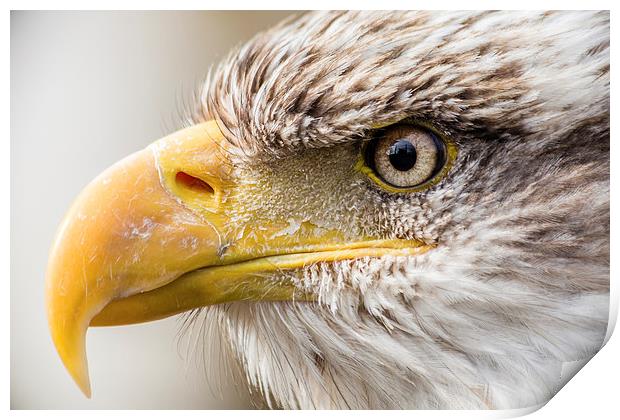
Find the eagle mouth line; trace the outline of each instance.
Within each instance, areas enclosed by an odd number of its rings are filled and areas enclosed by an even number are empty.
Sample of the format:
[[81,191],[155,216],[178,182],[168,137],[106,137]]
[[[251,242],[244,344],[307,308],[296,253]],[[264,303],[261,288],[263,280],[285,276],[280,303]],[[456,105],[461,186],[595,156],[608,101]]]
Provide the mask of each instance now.
[[355,244],[337,245],[327,249],[263,256],[227,264],[206,266],[189,271],[157,288],[113,300],[105,306],[101,312],[92,319],[90,326],[110,326],[140,323],[164,318],[194,309],[221,303],[244,300],[281,301],[314,301],[315,297],[300,290],[291,282],[283,278],[274,281],[270,273],[285,272],[304,268],[317,263],[325,263],[369,257],[396,256],[410,256],[422,254],[435,247],[414,241],[396,240],[388,241],[368,241]]

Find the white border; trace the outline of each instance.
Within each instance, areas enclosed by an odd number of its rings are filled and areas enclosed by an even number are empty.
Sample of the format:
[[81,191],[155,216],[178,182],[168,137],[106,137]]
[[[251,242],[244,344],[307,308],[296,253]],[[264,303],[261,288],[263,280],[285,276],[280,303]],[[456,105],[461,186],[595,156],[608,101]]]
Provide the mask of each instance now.
[[[612,80],[616,81],[613,49],[616,42],[613,5],[612,1],[599,1],[549,0],[544,2],[528,0],[495,2],[479,0],[464,2],[442,0],[409,2],[386,0],[375,2],[364,0],[354,2],[317,0],[296,2],[272,1],[263,1],[256,3],[245,1],[208,2],[204,0],[149,1],[127,0],[92,1],[87,4],[83,1],[67,0],[53,2],[54,8],[60,9],[123,10],[147,8],[160,10],[237,9],[318,9],[322,8],[341,9],[391,9],[485,9],[498,7],[516,9],[612,9],[612,43],[611,64]],[[530,414],[530,418],[545,419],[582,419],[586,416],[593,418],[611,418],[618,413],[617,394],[618,384],[620,344],[617,337],[612,337],[602,351],[542,409]],[[476,419],[513,417],[526,414],[533,409],[492,411],[389,411],[385,415],[410,418],[466,418]],[[9,9],[49,9],[52,3],[40,0],[18,1],[6,1],[7,8],[2,20],[3,50],[4,64],[1,71],[6,84],[5,93],[10,91],[10,18]],[[9,319],[10,308],[9,295],[10,263],[9,246],[10,218],[8,200],[4,199],[1,208],[3,219],[0,244],[4,271],[4,300],[3,310],[5,334],[9,335],[10,326]],[[4,137],[1,142],[0,163],[2,178],[0,182],[0,197],[8,198],[10,191],[10,96],[5,94],[2,102]],[[133,420],[144,416],[152,419],[174,417],[202,417],[210,414],[197,411],[116,411],[108,413],[116,418],[129,418]],[[9,415],[17,417],[39,415],[54,418],[69,419],[74,418],[82,420],[86,416],[96,418],[107,417],[108,411],[94,411],[87,413],[80,411],[11,411]],[[616,258],[612,258],[611,271],[612,287],[611,291],[610,334],[617,319],[619,294],[616,273]],[[2,391],[6,398],[6,410],[10,408],[10,358],[8,345],[2,345],[1,350],[8,368],[3,376]],[[253,412],[251,416],[297,416],[301,417],[314,416],[314,412]],[[384,413],[373,412],[322,412],[321,416],[380,416]],[[612,176],[611,210],[612,220],[617,220],[615,183]],[[612,222],[611,233],[611,250],[614,257],[618,248],[617,230]],[[616,103],[615,82],[612,82],[612,128],[616,120],[613,111],[617,109]],[[236,417],[244,413],[235,411],[221,411],[215,415],[225,417]],[[612,146],[611,151],[612,168],[617,159],[617,148]]]
[[229,10],[300,10],[323,9],[372,9],[379,10],[402,9],[436,10],[457,9],[505,9],[509,10],[564,9],[572,9],[607,10],[612,9],[613,2],[601,0],[584,1],[570,0],[548,0],[544,2],[532,0],[504,0],[500,3],[487,0],[470,0],[465,3],[457,0],[419,0],[415,1],[389,0],[376,1],[368,0],[349,1],[339,0],[302,0],[293,2],[280,0],[265,0],[258,2],[247,0],[210,1],[198,0],[93,0],[87,3],[79,0],[58,0],[54,1],[34,0],[9,0],[2,3],[8,5],[7,10],[38,10],[42,9],[77,10]]

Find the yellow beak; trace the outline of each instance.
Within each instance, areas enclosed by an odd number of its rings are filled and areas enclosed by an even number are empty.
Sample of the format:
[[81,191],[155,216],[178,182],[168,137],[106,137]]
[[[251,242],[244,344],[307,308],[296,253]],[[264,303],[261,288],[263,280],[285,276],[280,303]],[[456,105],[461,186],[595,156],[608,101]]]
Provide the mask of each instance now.
[[104,172],[87,186],[74,203],[61,224],[51,251],[46,277],[46,305],[51,335],[62,361],[83,392],[90,397],[90,387],[85,347],[86,330],[90,326],[122,325],[159,319],[199,307],[238,300],[305,300],[313,298],[297,290],[292,282],[270,279],[269,273],[298,269],[312,263],[388,254],[409,255],[425,251],[427,247],[414,241],[361,239],[354,243],[348,243],[344,234],[303,223],[293,231],[287,231],[288,221],[262,221],[254,226],[238,226],[226,215],[230,214],[229,192],[244,188],[235,178],[230,148],[214,121],[181,130],[124,159]]

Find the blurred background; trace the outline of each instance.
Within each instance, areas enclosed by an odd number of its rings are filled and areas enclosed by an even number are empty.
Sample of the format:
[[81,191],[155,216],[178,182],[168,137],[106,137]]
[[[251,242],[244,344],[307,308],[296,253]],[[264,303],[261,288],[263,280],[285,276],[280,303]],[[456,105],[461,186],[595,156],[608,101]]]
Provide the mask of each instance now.
[[177,317],[142,325],[88,330],[87,344],[93,397],[88,401],[68,375],[55,351],[48,331],[44,305],[44,276],[48,252],[58,225],[72,201],[84,186],[106,167],[180,126],[179,106],[201,82],[210,66],[216,64],[233,48],[292,13],[286,12],[11,12],[11,19],[11,302],[11,409],[30,409],[131,409],[135,408],[170,409],[250,408],[248,392],[225,384],[221,397],[213,392],[196,360],[187,357],[186,347],[177,339],[180,323]]

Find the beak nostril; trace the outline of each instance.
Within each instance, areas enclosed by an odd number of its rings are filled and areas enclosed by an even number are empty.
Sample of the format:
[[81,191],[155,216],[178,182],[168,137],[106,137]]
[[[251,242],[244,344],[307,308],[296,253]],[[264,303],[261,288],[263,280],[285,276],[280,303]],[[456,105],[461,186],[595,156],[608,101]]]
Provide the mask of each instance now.
[[213,187],[203,180],[193,176],[185,172],[180,171],[176,175],[175,179],[178,186],[190,189],[194,191],[212,194],[214,193]]

